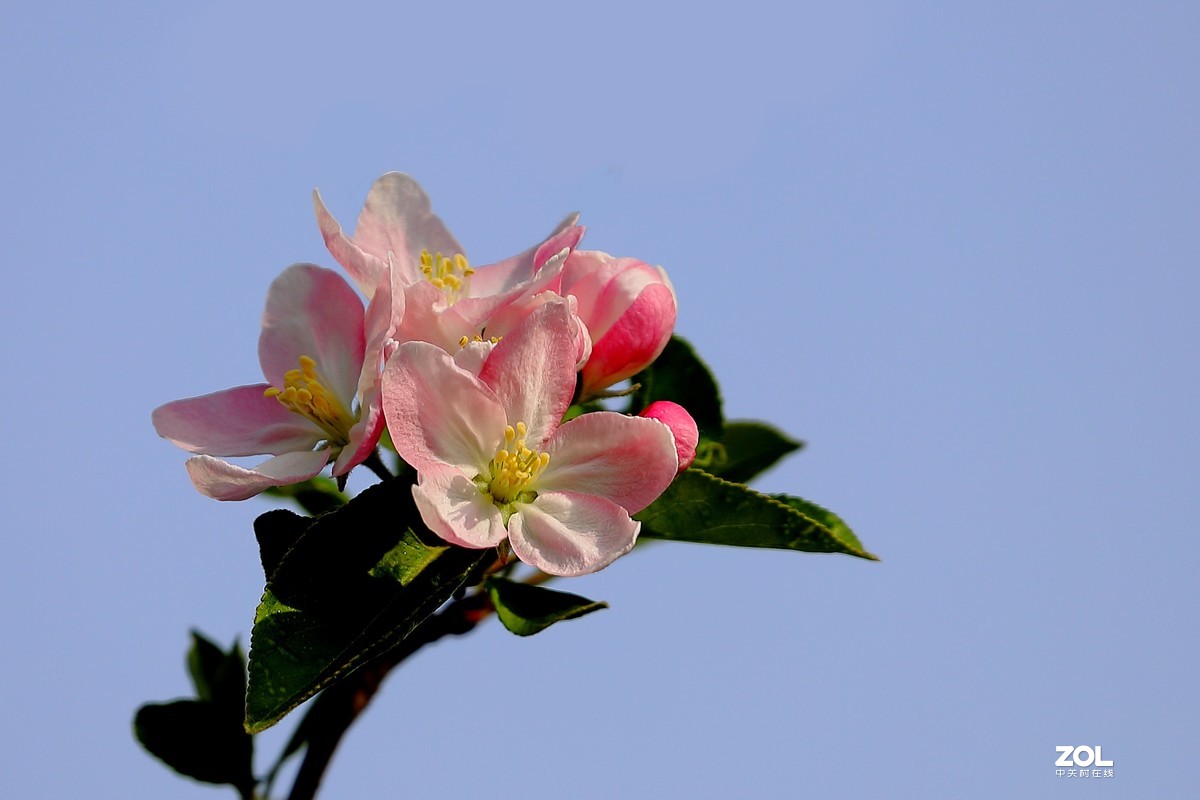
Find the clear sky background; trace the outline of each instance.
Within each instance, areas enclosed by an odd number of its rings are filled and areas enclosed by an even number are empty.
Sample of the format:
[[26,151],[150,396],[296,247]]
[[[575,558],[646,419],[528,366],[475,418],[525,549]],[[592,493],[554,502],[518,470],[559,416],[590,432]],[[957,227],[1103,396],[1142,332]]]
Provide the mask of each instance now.
[[[476,264],[524,249],[574,209],[590,228],[584,245],[664,265],[679,291],[679,326],[722,380],[727,416],[768,419],[810,444],[757,485],[801,495],[840,512],[883,561],[690,545],[653,546],[564,588],[611,603],[611,609],[523,641],[494,625],[427,650],[392,676],[333,762],[324,798],[1179,797],[1195,794],[1199,425],[1197,419],[1200,11],[1194,3],[655,3],[99,3],[6,1],[0,8],[0,187],[5,461],[2,480],[0,793],[7,797],[216,798],[233,793],[183,781],[141,751],[130,732],[136,706],[189,693],[182,660],[193,625],[222,642],[246,641],[262,584],[250,523],[269,503],[220,504],[196,494],[183,471],[184,454],[154,435],[149,411],[165,401],[259,380],[255,346],[265,289],[280,270],[298,260],[331,265],[311,214],[312,187],[349,227],[373,179],[391,169],[416,175]],[[1084,781],[1054,776],[1055,745],[1100,745],[1116,776]],[[264,767],[290,729],[290,719],[261,742]]]

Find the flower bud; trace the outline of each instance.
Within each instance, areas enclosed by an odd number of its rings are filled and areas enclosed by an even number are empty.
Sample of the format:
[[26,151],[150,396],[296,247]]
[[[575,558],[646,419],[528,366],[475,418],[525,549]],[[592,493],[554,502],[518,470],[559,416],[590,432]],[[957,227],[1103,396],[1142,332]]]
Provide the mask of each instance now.
[[639,415],[662,422],[669,428],[674,438],[679,465],[677,471],[682,472],[692,463],[695,458],[699,435],[697,426],[693,418],[682,406],[670,401],[656,401],[645,408]]
[[664,271],[633,258],[616,258],[603,252],[574,250],[568,257],[563,272],[561,294],[575,296],[578,301],[578,315],[587,327],[592,341],[592,354],[581,371],[582,399],[593,397],[603,389],[631,377],[651,363],[662,351],[672,334],[677,310],[675,293]]

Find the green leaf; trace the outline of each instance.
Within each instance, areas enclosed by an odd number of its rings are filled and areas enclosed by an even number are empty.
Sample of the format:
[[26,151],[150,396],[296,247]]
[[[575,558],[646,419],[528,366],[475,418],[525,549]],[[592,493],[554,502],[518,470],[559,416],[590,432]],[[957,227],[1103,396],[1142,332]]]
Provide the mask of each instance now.
[[240,713],[230,713],[228,709],[215,703],[193,700],[179,700],[163,704],[147,704],[138,709],[134,721],[135,736],[148,751],[179,773],[207,783],[230,784],[239,788],[244,796],[249,796],[255,782],[252,771],[252,738],[243,728]]
[[292,500],[304,511],[314,516],[327,512],[345,503],[349,499],[346,494],[338,490],[336,483],[333,479],[322,476],[317,476],[302,482],[283,486],[269,487],[263,492],[264,496],[280,497]]
[[198,632],[194,631],[186,663],[199,698],[142,706],[135,715],[134,726],[135,736],[149,752],[180,773],[205,782],[234,785],[246,797],[250,797],[255,783],[252,770],[253,740],[243,727],[246,680],[245,660],[236,642],[227,653]]
[[528,636],[538,633],[557,622],[576,618],[607,607],[607,603],[592,601],[576,595],[512,581],[504,578],[494,577],[487,581],[487,590],[501,622],[508,630],[520,636]]
[[246,687],[246,662],[239,646],[235,641],[228,652],[222,651],[217,645],[197,631],[192,630],[193,643],[187,655],[187,665],[198,699],[229,707],[239,716],[242,712]]
[[858,538],[843,520],[831,511],[811,502],[798,497],[781,494],[772,494],[771,497],[785,503],[807,517],[819,523],[831,531],[837,539],[861,550],[862,546]]
[[830,528],[827,522],[808,515],[799,507],[775,497],[759,493],[743,485],[718,478],[696,468],[689,468],[677,478],[658,500],[634,516],[643,522],[641,537],[736,546],[787,549],[814,552],[838,552],[872,560],[879,560],[864,549],[844,524]]
[[248,731],[257,732],[273,725],[293,708],[339,678],[400,642],[461,587],[477,580],[480,573],[496,557],[495,550],[472,550],[428,542],[407,481],[390,481],[369,488],[338,509],[310,521],[272,511],[256,520],[256,534],[262,539],[289,539],[303,523],[308,525],[272,571],[256,614],[252,636],[245,724]]
[[698,358],[690,344],[678,336],[673,336],[659,357],[647,368],[633,377],[632,382],[639,385],[632,398],[630,413],[637,413],[655,401],[668,400],[683,406],[695,420],[702,436],[712,439],[719,439],[722,431],[723,419],[720,394],[716,381],[708,367]]
[[771,425],[762,422],[738,420],[725,422],[723,433],[719,441],[701,441],[694,465],[718,477],[738,483],[746,483],[772,466],[785,456],[802,448],[804,444],[790,438]]
[[187,668],[197,695],[200,700],[209,701],[213,699],[212,686],[226,661],[226,655],[220,648],[194,629],[191,633],[193,641],[187,655]]
[[312,519],[284,509],[277,509],[261,515],[254,521],[254,530],[259,549],[265,580],[269,580],[287,553],[300,539],[312,523]]

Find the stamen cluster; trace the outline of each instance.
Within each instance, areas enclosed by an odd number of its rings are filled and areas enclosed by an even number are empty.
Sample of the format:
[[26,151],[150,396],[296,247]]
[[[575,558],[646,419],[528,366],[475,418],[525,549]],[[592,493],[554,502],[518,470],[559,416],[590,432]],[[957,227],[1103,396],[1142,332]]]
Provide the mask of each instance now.
[[439,252],[432,254],[427,250],[422,250],[420,256],[420,270],[426,280],[445,294],[449,302],[453,303],[468,292],[469,278],[476,271],[469,264],[465,256],[461,252],[448,257]]
[[[535,452],[526,446],[527,428],[525,422],[518,422],[516,428],[507,425],[504,432],[504,441],[491,461],[487,478],[486,491],[498,505],[507,504],[520,497],[541,471],[549,464],[551,454],[544,452]],[[530,501],[535,498],[522,498]]]
[[299,359],[300,368],[289,370],[285,375],[284,388],[270,387],[263,392],[265,397],[274,397],[289,410],[313,421],[329,434],[331,443],[341,445],[348,443],[354,419],[334,394],[328,390],[316,369],[315,359],[303,354]]

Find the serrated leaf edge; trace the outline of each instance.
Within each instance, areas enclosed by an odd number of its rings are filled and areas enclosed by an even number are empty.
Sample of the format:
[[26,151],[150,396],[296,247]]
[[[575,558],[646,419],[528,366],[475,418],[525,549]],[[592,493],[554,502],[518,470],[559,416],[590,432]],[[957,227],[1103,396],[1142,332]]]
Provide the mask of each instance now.
[[685,472],[697,475],[716,483],[743,489],[767,501],[768,504],[779,508],[826,532],[831,539],[844,547],[843,553],[873,561],[880,561],[879,557],[867,551],[860,546],[855,547],[845,542],[824,524],[804,514],[797,509],[767,494],[758,491],[746,485],[721,478],[705,471],[694,467],[689,467]]

